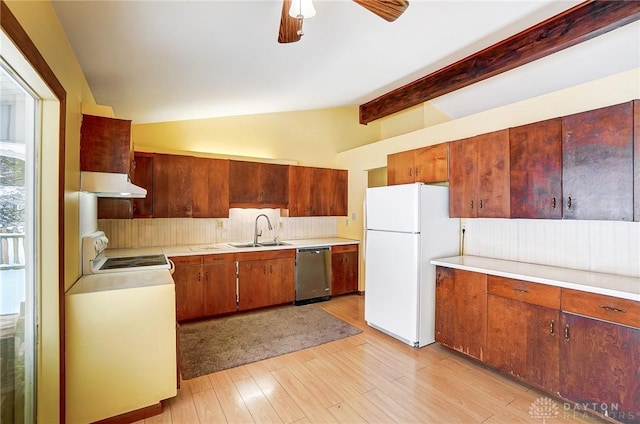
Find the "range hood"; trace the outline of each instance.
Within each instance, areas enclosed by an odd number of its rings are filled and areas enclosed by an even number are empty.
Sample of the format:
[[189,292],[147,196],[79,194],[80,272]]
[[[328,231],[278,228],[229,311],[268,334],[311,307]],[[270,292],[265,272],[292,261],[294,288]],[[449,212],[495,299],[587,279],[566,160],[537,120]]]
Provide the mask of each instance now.
[[127,174],[81,171],[81,191],[93,193],[98,197],[123,198],[146,198],[147,190],[141,187],[135,185],[130,182]]

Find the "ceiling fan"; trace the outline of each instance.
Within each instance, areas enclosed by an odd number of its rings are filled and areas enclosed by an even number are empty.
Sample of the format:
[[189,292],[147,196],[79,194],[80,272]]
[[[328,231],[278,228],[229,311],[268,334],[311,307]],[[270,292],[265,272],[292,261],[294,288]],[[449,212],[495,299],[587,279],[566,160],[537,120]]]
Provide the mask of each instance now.
[[[279,43],[290,43],[299,41],[303,34],[302,27],[304,19],[309,18],[315,15],[315,9],[310,0],[283,0],[278,40]],[[409,5],[409,0],[352,0],[356,3],[379,16],[389,22],[396,20],[406,10]]]

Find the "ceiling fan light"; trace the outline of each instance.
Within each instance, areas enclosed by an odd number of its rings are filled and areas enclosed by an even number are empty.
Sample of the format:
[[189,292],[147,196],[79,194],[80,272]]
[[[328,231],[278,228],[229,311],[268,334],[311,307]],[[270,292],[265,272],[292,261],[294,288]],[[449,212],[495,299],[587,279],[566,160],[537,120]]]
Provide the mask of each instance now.
[[291,5],[289,11],[289,15],[294,18],[303,19],[307,19],[312,17],[316,15],[316,11],[314,6],[312,0],[292,0]]

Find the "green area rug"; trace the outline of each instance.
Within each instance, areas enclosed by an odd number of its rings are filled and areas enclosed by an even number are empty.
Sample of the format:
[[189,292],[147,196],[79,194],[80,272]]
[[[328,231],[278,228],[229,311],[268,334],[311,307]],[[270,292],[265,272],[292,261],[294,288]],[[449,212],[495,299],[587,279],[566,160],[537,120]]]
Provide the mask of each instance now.
[[314,305],[286,306],[239,314],[181,325],[179,338],[181,375],[183,379],[189,379],[230,368],[318,345],[361,333],[358,329],[328,313]]

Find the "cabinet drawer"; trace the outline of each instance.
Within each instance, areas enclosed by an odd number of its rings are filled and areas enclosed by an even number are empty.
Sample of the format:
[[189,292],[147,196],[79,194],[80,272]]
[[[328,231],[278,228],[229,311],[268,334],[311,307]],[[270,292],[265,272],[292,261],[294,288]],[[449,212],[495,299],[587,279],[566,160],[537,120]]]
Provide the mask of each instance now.
[[220,254],[204,255],[203,258],[203,263],[206,264],[212,264],[230,262],[234,262],[235,260],[235,254],[231,253],[226,253],[228,254]]
[[189,255],[187,256],[178,256],[170,257],[171,261],[173,261],[175,265],[201,265],[202,263],[202,256],[196,255],[198,256]]
[[557,287],[525,281],[490,275],[488,278],[488,292],[491,294],[549,308],[556,309],[560,309],[561,288]]
[[631,300],[567,289],[562,289],[562,310],[568,312],[604,320],[616,323],[630,326],[640,328],[640,303]]
[[334,253],[338,253],[357,252],[358,250],[358,245],[356,244],[352,244],[348,245],[335,245],[331,247],[331,252]]

